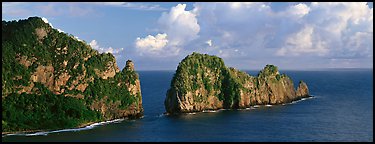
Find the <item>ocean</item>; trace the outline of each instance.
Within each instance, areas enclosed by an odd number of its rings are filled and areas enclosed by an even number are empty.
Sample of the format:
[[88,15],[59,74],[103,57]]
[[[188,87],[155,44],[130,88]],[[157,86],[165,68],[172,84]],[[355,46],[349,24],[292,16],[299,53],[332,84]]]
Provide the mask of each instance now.
[[[116,120],[112,122],[100,123],[81,129],[72,129],[39,133],[3,136],[1,142],[16,141],[23,141],[27,142],[38,141],[66,141],[70,142],[93,141],[101,142],[138,141],[160,141],[165,142],[174,141],[185,142],[183,141],[236,142],[305,142],[316,141],[320,142],[343,141],[358,141],[373,142],[373,69],[327,69],[325,70],[303,71],[279,71],[285,73],[293,79],[296,88],[300,79],[307,83],[312,98],[284,105],[270,106],[262,106],[241,110],[223,110],[186,114],[178,116],[165,116],[164,102],[165,96],[170,84],[174,71],[139,71],[143,101],[144,117],[136,120]],[[252,75],[256,75],[259,71],[246,71]]]

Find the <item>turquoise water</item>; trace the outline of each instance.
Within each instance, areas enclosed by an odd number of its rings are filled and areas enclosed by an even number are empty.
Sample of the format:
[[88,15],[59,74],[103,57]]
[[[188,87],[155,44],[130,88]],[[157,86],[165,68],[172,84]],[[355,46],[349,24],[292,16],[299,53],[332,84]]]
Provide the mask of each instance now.
[[[110,123],[79,131],[69,130],[61,132],[47,133],[41,133],[32,136],[20,135],[8,136],[2,137],[2,141],[252,141],[285,141],[289,142],[310,141],[373,141],[373,69],[347,69],[345,70],[294,71],[281,71],[281,73],[285,73],[293,79],[295,85],[297,85],[299,80],[303,80],[307,83],[313,98],[290,104],[268,107],[262,106],[258,108],[243,110],[223,110],[215,112],[198,113],[176,116],[164,116],[164,101],[166,92],[169,87],[174,71],[143,71],[139,72],[140,76],[144,110],[145,115],[142,119],[134,120],[125,120],[114,123]],[[252,75],[256,75],[258,71],[247,71]]]

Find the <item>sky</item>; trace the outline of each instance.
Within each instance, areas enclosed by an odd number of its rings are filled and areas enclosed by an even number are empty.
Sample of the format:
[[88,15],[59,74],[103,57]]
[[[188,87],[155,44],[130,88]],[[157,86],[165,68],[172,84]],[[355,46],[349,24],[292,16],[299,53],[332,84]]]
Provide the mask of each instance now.
[[306,3],[290,2],[201,2],[52,2],[2,2],[2,20],[6,21],[24,19],[33,16],[43,17],[49,24],[63,32],[74,35],[102,53],[112,53],[116,58],[117,63],[120,69],[124,68],[126,62],[129,58],[134,62],[136,70],[176,70],[179,62],[188,55],[194,52],[204,53],[221,57],[227,66],[243,70],[259,70],[269,63],[278,66],[280,70],[301,70],[335,68],[373,68],[373,3],[361,2],[346,2],[342,3],[322,2],[310,2]]

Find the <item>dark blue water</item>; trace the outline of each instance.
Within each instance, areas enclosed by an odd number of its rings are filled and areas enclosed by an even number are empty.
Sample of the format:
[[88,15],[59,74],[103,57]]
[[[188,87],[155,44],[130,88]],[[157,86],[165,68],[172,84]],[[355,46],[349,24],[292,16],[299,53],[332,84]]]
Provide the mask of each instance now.
[[[214,113],[199,113],[187,115],[175,116],[164,116],[164,100],[166,92],[169,87],[174,71],[145,71],[139,72],[140,76],[144,110],[144,118],[136,120],[126,120],[119,123],[113,123],[96,127],[88,130],[55,133],[51,133],[47,135],[31,136],[10,136],[2,137],[2,141],[285,141],[289,142],[300,141],[373,141],[373,70],[350,69],[352,70],[302,71],[280,71],[291,77],[297,86],[299,80],[304,80],[308,85],[311,94],[315,96],[314,98],[283,106],[261,107],[256,109],[244,110],[224,110]],[[249,71],[249,74],[256,75],[258,71]]]

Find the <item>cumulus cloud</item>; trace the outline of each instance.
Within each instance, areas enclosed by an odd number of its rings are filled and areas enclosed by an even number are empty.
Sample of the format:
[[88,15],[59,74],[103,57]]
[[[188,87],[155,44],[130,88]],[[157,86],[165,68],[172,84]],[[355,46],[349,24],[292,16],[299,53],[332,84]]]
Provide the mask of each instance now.
[[168,35],[164,33],[162,34],[157,34],[155,37],[151,35],[146,36],[148,37],[142,38],[138,37],[135,42],[136,47],[139,52],[142,53],[158,54],[165,51],[162,49],[167,45],[168,41],[167,36]]
[[155,57],[166,56],[174,56],[178,55],[182,48],[189,42],[197,38],[200,28],[197,21],[196,16],[193,11],[189,11],[185,10],[186,8],[186,4],[179,4],[176,6],[171,8],[170,12],[164,12],[158,20],[159,31],[163,34],[158,34],[154,36],[150,35],[144,38],[137,38],[135,43],[135,47],[136,47],[140,55],[157,56]]
[[197,18],[201,29],[199,34],[201,39],[212,39],[215,43],[221,49],[234,48],[238,48],[240,45],[248,47],[246,48],[254,47],[258,47],[262,45],[268,31],[270,31],[273,27],[267,28],[262,28],[270,26],[266,24],[271,18],[267,19],[267,17],[274,17],[273,15],[269,15],[271,11],[270,7],[263,3],[257,3],[249,2],[247,3],[196,3],[194,6],[194,10],[197,15]]
[[[252,56],[261,58],[264,57],[277,56],[288,57],[292,56],[297,57],[301,56],[322,57],[328,58],[329,57],[353,58],[358,57],[372,57],[373,35],[373,9],[368,7],[365,3],[311,3],[311,5],[301,3],[288,6],[284,10],[278,11],[274,11],[268,3],[251,3],[195,3],[194,9],[200,28],[199,35],[201,39],[211,38],[218,47],[217,51],[229,57],[233,50],[237,49],[248,52],[247,57]],[[231,55],[236,57],[239,55]]]
[[89,44],[93,49],[99,50],[99,45],[98,45],[96,40],[92,40]]
[[160,25],[160,31],[162,31],[168,34],[170,40],[170,44],[173,45],[181,46],[185,44],[185,43],[195,39],[198,37],[198,33],[200,29],[198,22],[196,18],[196,14],[192,11],[186,11],[186,4],[179,4],[176,6],[171,8],[171,9],[168,13],[164,12],[158,20],[158,24]]
[[290,6],[286,11],[285,14],[287,15],[291,15],[297,17],[295,18],[300,18],[308,14],[310,10],[310,6],[309,8],[306,4],[298,3],[300,4]]
[[[301,54],[311,54],[315,53],[318,55],[324,55],[328,52],[328,48],[327,45],[325,45],[324,41],[318,40],[313,40],[314,36],[314,28],[312,27],[305,27],[305,28],[298,32],[294,34],[293,34],[286,39],[284,46],[276,52],[276,55],[285,56],[290,56],[288,55],[297,56]],[[317,41],[314,44],[313,41]]]
[[[169,40],[166,44],[159,47],[151,46],[144,46],[142,51],[154,51],[159,50],[164,52],[173,47],[179,51],[177,55],[185,55],[194,51],[218,55],[223,57],[228,60],[241,59],[248,63],[255,64],[254,61],[259,61],[260,66],[269,63],[275,62],[276,64],[293,65],[300,65],[320,59],[319,65],[324,64],[328,67],[342,62],[344,66],[358,64],[364,61],[363,58],[368,60],[372,58],[373,46],[373,8],[368,6],[366,2],[348,3],[291,3],[280,10],[275,10],[270,3],[254,2],[224,2],[217,3],[195,3],[192,10],[186,10],[186,4],[179,4],[171,8],[169,12],[164,12],[158,20],[157,30],[169,36],[164,40]],[[162,53],[149,53],[149,56],[157,55]],[[153,36],[149,36],[143,39],[156,38]],[[304,62],[294,60],[303,58]],[[214,40],[215,45],[211,44]],[[144,40],[140,38],[136,40]],[[333,63],[331,59],[335,59]]]
[[124,50],[124,48],[115,48],[109,47],[107,48],[99,46],[99,45],[96,40],[92,40],[89,44],[92,48],[98,50],[100,54],[101,53],[111,53],[115,55],[115,56],[119,54],[120,52]]
[[[286,48],[291,52],[297,49],[304,50],[302,49],[307,49],[306,45],[313,43],[308,49],[311,51],[308,53],[315,53],[319,56],[349,58],[356,58],[371,56],[373,41],[368,40],[373,38],[373,9],[368,7],[365,3],[312,3],[310,6],[310,12],[298,21],[292,21],[296,23],[299,22],[304,26],[312,27],[314,31],[312,34],[305,33],[305,34],[300,33],[300,39],[310,35],[311,39],[306,43],[302,43],[292,48]],[[288,42],[295,35],[291,35],[284,41]],[[295,51],[293,54],[304,53],[301,51]],[[303,27],[298,32],[304,32]]]

